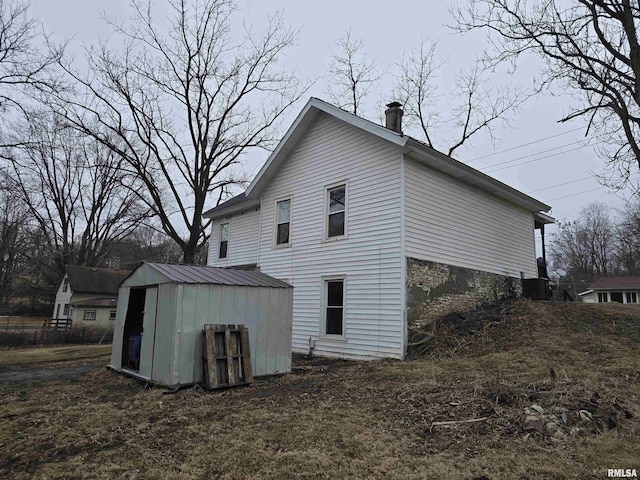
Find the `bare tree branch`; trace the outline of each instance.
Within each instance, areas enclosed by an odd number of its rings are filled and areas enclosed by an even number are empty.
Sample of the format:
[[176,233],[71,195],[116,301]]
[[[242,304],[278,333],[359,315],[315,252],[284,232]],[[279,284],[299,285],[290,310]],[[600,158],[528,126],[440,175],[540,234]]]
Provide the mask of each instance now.
[[96,266],[108,255],[111,245],[127,235],[140,221],[148,216],[148,212],[138,204],[138,199],[134,193],[137,180],[122,169],[124,160],[90,137],[86,137],[65,125],[61,118],[53,114],[33,112],[16,130],[30,140],[12,151],[11,173],[13,178],[13,187],[46,239],[58,265],[60,272],[65,264],[76,264]]
[[4,131],[6,127],[4,123],[8,117],[7,112],[18,111],[24,113],[25,106],[28,102],[30,89],[48,93],[60,89],[61,85],[54,75],[51,67],[61,58],[63,49],[52,45],[44,34],[40,30],[40,23],[30,15],[28,2],[15,0],[0,0],[0,109],[3,113],[2,120],[0,124],[0,145],[5,146],[8,142]]
[[454,9],[458,32],[485,30],[494,48],[485,59],[490,65],[507,62],[514,66],[530,54],[536,55],[543,60],[545,66],[536,87],[539,94],[553,89],[572,92],[575,99],[570,111],[560,119],[561,123],[585,116],[589,126],[586,134],[599,141],[598,153],[606,160],[610,172],[608,186],[623,188],[640,168],[640,47],[638,41],[638,25],[640,21],[640,11],[637,5],[629,0],[575,0],[568,2],[554,0],[469,0],[465,6]]
[[382,75],[375,67],[374,61],[367,58],[365,51],[365,45],[362,39],[353,39],[350,29],[335,42],[330,54],[328,71],[325,79],[327,96],[332,103],[339,107],[347,110],[356,115],[362,116],[361,105],[363,101],[376,87]]
[[476,62],[469,70],[459,72],[456,76],[455,87],[442,93],[438,90],[437,76],[444,62],[437,62],[437,42],[423,40],[419,46],[411,50],[398,65],[400,72],[395,84],[394,93],[404,106],[408,125],[417,126],[427,145],[433,148],[442,150],[451,156],[471,138],[481,132],[487,133],[493,140],[493,129],[496,124],[508,124],[512,115],[528,96],[517,87],[492,85],[488,87],[484,77],[489,71]]
[[59,106],[70,124],[94,138],[124,160],[128,170],[142,181],[144,188],[137,191],[138,196],[158,217],[165,233],[181,247],[185,263],[193,263],[195,251],[206,242],[208,223],[202,221],[202,214],[211,198],[224,199],[231,186],[246,181],[239,168],[248,151],[256,148],[271,149],[275,144],[281,116],[306,90],[295,73],[280,67],[281,58],[298,35],[277,15],[272,17],[265,31],[259,35],[247,30],[244,39],[236,41],[230,27],[234,4],[229,0],[167,0],[166,4],[171,12],[169,31],[159,31],[150,1],[134,0],[131,20],[123,25],[110,23],[124,45],[119,50],[103,43],[87,52],[91,73],[88,77],[78,73],[69,65],[61,64],[69,77],[83,88],[73,96],[59,96]]

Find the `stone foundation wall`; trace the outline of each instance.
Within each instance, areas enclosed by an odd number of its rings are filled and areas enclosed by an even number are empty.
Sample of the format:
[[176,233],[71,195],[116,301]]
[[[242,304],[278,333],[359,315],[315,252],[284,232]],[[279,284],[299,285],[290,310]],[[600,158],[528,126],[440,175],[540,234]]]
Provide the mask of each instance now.
[[422,324],[429,324],[434,318],[451,313],[464,311],[483,303],[518,297],[522,294],[521,281],[517,278],[426,261],[407,258],[407,316],[410,327]]

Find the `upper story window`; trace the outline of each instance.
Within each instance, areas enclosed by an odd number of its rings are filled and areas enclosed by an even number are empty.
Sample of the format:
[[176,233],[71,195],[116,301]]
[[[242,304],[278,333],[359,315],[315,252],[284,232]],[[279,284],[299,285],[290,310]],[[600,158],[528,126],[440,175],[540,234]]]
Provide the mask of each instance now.
[[228,245],[229,235],[229,223],[225,223],[220,225],[219,246],[218,258],[221,259],[227,258]]
[[326,237],[327,239],[345,236],[346,208],[346,184],[327,188],[326,193]]
[[66,317],[68,318],[70,311],[69,304],[64,304],[63,313],[64,317]]
[[276,245],[289,245],[290,243],[291,206],[291,198],[276,202]]
[[66,277],[63,279],[62,292],[67,292],[68,290],[68,288],[69,282],[67,277]]

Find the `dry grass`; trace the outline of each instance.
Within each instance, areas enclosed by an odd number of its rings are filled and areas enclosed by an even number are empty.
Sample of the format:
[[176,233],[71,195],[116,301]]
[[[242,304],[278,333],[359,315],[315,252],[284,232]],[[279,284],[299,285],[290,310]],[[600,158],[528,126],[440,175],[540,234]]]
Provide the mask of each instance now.
[[13,316],[0,316],[0,328],[8,329],[12,330],[35,329],[42,328],[48,318],[44,317],[35,317]]
[[[411,362],[381,361],[359,363],[321,359],[296,359],[292,375],[259,380],[250,387],[211,393],[193,387],[171,395],[101,368],[108,360],[109,347],[69,347],[0,351],[0,376],[16,371],[26,374],[0,384],[0,472],[15,478],[340,478],[579,479],[606,478],[606,468],[640,468],[640,393],[638,333],[640,310],[616,306],[556,305],[521,302],[501,309],[466,313],[462,331],[451,328],[436,340],[442,347],[436,359],[422,358]],[[547,414],[564,411],[568,421],[555,432],[529,426],[524,412],[535,404]],[[434,426],[434,422],[463,420],[485,418],[475,423]],[[47,369],[58,373],[44,382],[30,375]],[[458,346],[455,355],[447,355],[447,341]],[[580,410],[588,411],[592,420],[581,419]]]

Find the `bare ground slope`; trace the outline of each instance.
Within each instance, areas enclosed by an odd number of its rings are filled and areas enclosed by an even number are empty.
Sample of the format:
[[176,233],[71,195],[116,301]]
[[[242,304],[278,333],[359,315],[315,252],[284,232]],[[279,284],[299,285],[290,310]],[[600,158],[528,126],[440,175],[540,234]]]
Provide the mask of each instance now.
[[295,358],[293,374],[259,380],[250,387],[211,393],[196,387],[169,394],[105,370],[110,347],[70,347],[0,351],[0,475],[16,478],[368,478],[555,479],[606,478],[608,468],[640,468],[640,307],[613,305],[564,305],[520,301],[448,316],[412,335],[419,345],[418,359],[406,362],[390,361],[358,362]]

